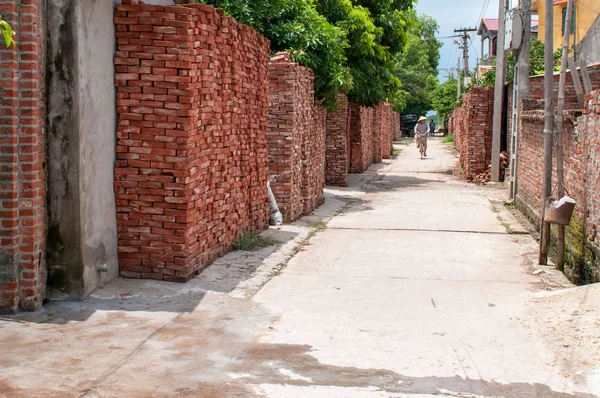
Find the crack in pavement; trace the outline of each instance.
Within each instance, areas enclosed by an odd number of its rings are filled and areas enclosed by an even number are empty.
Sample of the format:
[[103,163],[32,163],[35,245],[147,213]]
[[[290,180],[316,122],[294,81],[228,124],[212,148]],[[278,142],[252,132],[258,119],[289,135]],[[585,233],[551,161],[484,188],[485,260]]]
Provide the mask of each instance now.
[[328,227],[329,230],[338,230],[371,231],[388,231],[411,232],[430,232],[453,233],[476,234],[499,235],[529,235],[529,233],[524,231],[514,231],[510,233],[506,232],[494,231],[486,231],[464,230],[438,229],[416,228],[372,228],[350,227]]

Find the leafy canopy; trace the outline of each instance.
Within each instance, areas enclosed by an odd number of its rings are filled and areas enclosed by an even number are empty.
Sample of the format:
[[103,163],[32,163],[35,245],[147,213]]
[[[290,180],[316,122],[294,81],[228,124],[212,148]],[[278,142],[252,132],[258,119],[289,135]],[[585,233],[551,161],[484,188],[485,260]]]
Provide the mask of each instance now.
[[[338,93],[347,93],[351,101],[361,105],[370,106],[387,101],[393,103],[397,111],[409,104],[414,108],[423,109],[430,105],[428,95],[436,86],[439,43],[435,38],[437,27],[435,21],[427,17],[418,18],[412,8],[415,0],[196,0],[220,8],[240,22],[251,26],[271,40],[272,52],[289,51],[294,60],[314,70],[316,95],[318,99],[324,99],[326,105],[334,107]],[[401,55],[406,51],[410,58],[404,61]],[[414,66],[412,60],[420,61]],[[403,90],[404,79],[406,86]]]
[[432,96],[432,105],[438,116],[443,120],[452,112],[457,103],[457,95],[458,85],[457,79],[453,76],[449,76],[449,78],[435,89]]
[[398,94],[401,98],[401,103],[406,105],[395,110],[401,110],[405,113],[425,114],[432,109],[432,95],[438,84],[439,50],[443,44],[435,37],[438,30],[438,24],[434,19],[428,16],[417,16],[413,10],[410,15],[412,23],[409,30],[407,47],[404,53],[396,55],[394,73],[402,83],[402,88]]
[[270,40],[272,52],[289,51],[293,59],[303,65],[312,68],[315,73],[315,87],[317,98],[325,100],[325,105],[331,106],[335,103],[337,94],[341,92],[348,92],[352,86],[352,81],[349,69],[346,64],[345,50],[349,46],[347,38],[343,30],[329,23],[326,18],[318,13],[313,0],[196,0],[221,9],[241,23],[251,26]]

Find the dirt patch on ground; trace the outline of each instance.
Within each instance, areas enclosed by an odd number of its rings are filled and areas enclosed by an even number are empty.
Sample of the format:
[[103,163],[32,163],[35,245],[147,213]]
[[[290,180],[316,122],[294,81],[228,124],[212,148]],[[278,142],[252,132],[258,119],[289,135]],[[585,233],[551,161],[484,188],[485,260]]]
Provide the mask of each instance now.
[[600,315],[598,311],[598,304],[600,300],[600,285],[589,285],[550,292],[540,292],[533,295],[528,304],[528,317],[519,320],[522,326],[529,331],[530,335],[538,337],[547,349],[554,353],[554,364],[561,372],[563,376],[571,379],[577,385],[587,385],[591,391],[600,391]]

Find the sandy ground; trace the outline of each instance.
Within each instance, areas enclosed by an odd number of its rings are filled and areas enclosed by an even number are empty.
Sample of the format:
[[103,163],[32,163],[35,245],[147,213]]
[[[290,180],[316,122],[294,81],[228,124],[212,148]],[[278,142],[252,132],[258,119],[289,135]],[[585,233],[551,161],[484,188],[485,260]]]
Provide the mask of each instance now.
[[501,201],[507,191],[501,186],[482,187],[470,185],[453,175],[456,160],[449,148],[432,139],[428,160],[420,160],[414,146],[401,145],[400,158],[372,166],[366,174],[352,176],[349,188],[328,188],[326,205],[297,223],[265,231],[283,243],[254,253],[236,252],[223,257],[186,285],[119,279],[82,302],[59,302],[46,305],[42,311],[0,318],[0,397],[434,397],[595,397],[600,391],[600,286],[574,287],[556,269],[534,266],[537,244]]

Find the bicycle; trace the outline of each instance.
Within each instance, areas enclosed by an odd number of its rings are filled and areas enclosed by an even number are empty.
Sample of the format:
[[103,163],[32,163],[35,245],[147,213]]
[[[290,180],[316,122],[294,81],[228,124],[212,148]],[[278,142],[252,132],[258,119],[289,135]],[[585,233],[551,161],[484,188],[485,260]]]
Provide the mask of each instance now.
[[420,154],[420,158],[421,160],[425,158],[425,147],[423,144],[423,143],[420,138],[422,138],[421,137],[417,135],[416,138],[417,147],[418,147]]

